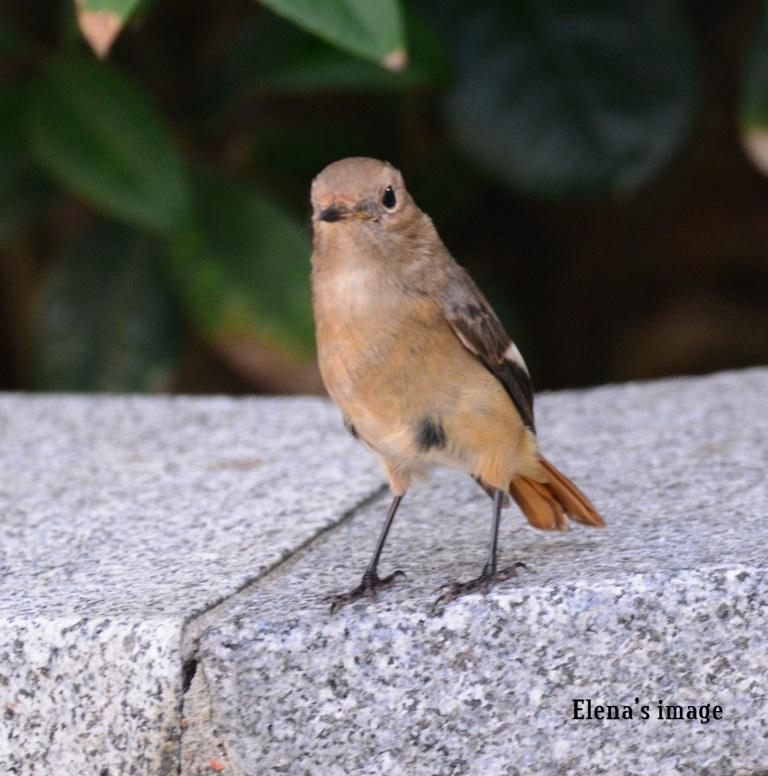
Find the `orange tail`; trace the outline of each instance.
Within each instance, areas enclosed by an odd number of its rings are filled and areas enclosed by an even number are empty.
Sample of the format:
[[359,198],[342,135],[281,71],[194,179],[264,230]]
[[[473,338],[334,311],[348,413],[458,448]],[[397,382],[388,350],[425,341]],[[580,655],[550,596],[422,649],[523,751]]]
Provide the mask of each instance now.
[[510,493],[531,524],[536,527],[544,530],[567,529],[569,517],[575,521],[587,525],[598,527],[604,526],[605,522],[589,500],[571,481],[547,460],[541,456],[540,462],[548,478],[546,482],[540,482],[531,478],[521,477],[514,479],[510,484]]

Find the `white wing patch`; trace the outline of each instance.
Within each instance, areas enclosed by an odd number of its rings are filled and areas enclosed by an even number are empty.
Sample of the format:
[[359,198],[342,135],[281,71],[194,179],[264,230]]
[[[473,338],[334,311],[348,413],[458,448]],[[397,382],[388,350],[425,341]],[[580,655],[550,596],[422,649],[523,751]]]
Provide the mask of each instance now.
[[528,375],[528,368],[519,350],[515,344],[511,343],[504,354],[504,359],[513,362],[522,368]]

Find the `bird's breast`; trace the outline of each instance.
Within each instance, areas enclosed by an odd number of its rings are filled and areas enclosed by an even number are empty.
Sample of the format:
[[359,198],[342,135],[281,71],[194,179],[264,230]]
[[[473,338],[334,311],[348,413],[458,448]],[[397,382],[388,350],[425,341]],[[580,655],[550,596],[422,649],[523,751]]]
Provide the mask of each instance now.
[[327,389],[363,439],[382,454],[393,459],[411,455],[414,444],[414,433],[421,419],[430,416],[426,406],[431,400],[429,391],[424,390],[423,377],[428,356],[443,325],[431,300],[390,284],[362,268],[336,273],[335,277],[313,279],[319,365]]
[[394,291],[381,271],[368,263],[349,261],[339,263],[331,270],[313,272],[313,298],[319,359],[321,370],[330,370],[329,377],[334,386],[347,373],[356,373],[365,368],[368,363],[386,356],[386,349],[398,336],[405,310],[406,295]]

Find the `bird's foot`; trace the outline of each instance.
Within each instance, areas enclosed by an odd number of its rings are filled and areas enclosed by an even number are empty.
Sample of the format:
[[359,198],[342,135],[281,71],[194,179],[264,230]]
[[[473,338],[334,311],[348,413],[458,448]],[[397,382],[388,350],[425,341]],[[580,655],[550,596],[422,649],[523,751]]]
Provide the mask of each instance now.
[[517,575],[519,567],[527,569],[526,563],[516,562],[493,573],[486,569],[476,578],[463,582],[448,583],[440,587],[436,592],[445,590],[435,601],[432,606],[433,611],[453,600],[469,593],[481,591],[485,594],[496,583],[509,579]]
[[364,574],[361,584],[356,587],[349,592],[330,596],[324,599],[327,602],[331,602],[330,613],[333,614],[346,605],[365,596],[371,598],[375,599],[377,590],[381,588],[390,586],[398,577],[405,577],[404,571],[397,570],[384,578],[379,578],[376,573],[371,574],[369,573]]

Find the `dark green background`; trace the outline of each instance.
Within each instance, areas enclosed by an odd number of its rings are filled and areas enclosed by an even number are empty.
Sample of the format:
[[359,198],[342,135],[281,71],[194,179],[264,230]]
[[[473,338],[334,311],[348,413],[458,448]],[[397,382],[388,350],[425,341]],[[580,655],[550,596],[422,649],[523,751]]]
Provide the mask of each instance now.
[[[4,6],[0,24],[0,389],[228,392],[317,390],[308,289],[310,241],[308,190],[312,177],[327,163],[350,154],[386,158],[401,168],[417,201],[432,217],[456,258],[471,270],[525,354],[538,387],[562,387],[768,363],[768,178],[768,150],[746,153],[768,137],[768,8],[765,2],[677,2],[673,0],[550,0],[538,2],[350,0],[183,1],[145,0],[134,10],[105,61],[98,60],[79,35],[73,2],[39,2]],[[409,66],[397,74],[380,67],[381,59],[400,45],[408,49]],[[86,0],[92,8],[130,7],[125,0]]]

